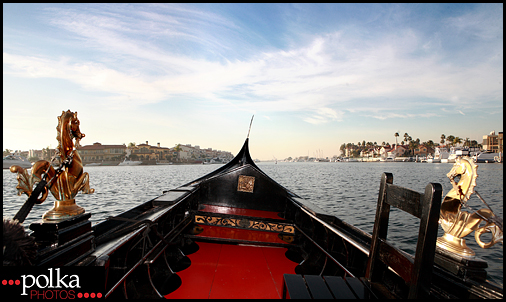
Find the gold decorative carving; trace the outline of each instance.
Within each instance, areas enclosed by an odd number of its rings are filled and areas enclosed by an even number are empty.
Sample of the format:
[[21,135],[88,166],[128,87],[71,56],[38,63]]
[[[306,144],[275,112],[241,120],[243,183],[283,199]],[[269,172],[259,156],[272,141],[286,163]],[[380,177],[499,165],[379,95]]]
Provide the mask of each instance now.
[[[30,174],[30,169],[25,169],[17,165],[10,166],[10,171],[17,174],[18,185],[15,187],[18,191],[17,195],[20,196],[24,193],[30,196],[36,183],[41,180],[36,175]],[[47,190],[44,190],[42,194],[43,194],[41,198],[36,201],[36,203],[40,204],[47,198],[48,192]]]
[[233,227],[266,231],[294,234],[294,227],[289,224],[278,223],[254,220],[249,218],[225,217],[209,215],[195,215],[195,223],[229,227]]
[[292,235],[288,235],[280,233],[279,235],[278,233],[278,238],[279,238],[284,241],[290,244],[294,242],[294,236]]
[[254,187],[255,177],[242,175],[239,175],[238,182],[238,191],[253,193]]
[[37,161],[32,167],[31,174],[26,170],[18,166],[11,167],[10,171],[18,174],[17,178],[18,182],[18,195],[24,193],[30,196],[32,192],[33,185],[37,182],[42,180],[44,173],[47,173],[47,180],[48,184],[42,196],[36,203],[41,203],[47,198],[48,192],[48,188],[56,200],[53,208],[45,213],[42,218],[45,220],[51,220],[55,221],[62,220],[72,216],[84,213],[84,209],[76,204],[74,198],[80,190],[86,194],[94,193],[94,189],[90,188],[88,173],[83,172],[83,164],[78,152],[75,148],[78,148],[80,140],[86,136],[80,132],[80,122],[77,116],[77,112],[74,113],[69,110],[63,113],[58,117],[57,136],[56,138],[59,143],[57,149],[61,162],[70,161],[60,173],[54,169],[50,162],[43,160]]
[[[472,158],[466,156],[462,157],[457,157],[456,161],[451,170],[447,175],[453,187],[445,197],[441,205],[440,217],[439,222],[445,232],[444,236],[437,239],[437,245],[444,249],[466,257],[472,257],[476,253],[466,245],[464,237],[475,231],[475,239],[481,248],[488,248],[499,242],[503,242],[502,219],[498,217],[489,209],[480,209],[470,213],[462,210],[462,205],[466,208],[471,208],[467,203],[472,194],[476,193],[474,189],[476,185],[477,171],[478,166],[474,162]],[[488,232],[492,233],[492,238],[490,242],[486,243],[480,240],[481,235]],[[479,227],[482,221],[486,222],[485,226]],[[458,178],[458,183],[454,180]]]

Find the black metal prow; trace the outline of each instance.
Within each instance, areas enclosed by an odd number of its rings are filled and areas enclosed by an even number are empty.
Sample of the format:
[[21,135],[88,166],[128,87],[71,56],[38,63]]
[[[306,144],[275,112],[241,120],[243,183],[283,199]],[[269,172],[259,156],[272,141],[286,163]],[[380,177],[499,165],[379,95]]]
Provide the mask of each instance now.
[[254,116],[255,115],[253,115],[251,120],[248,132],[247,138],[249,139],[249,136],[251,128],[252,123]]

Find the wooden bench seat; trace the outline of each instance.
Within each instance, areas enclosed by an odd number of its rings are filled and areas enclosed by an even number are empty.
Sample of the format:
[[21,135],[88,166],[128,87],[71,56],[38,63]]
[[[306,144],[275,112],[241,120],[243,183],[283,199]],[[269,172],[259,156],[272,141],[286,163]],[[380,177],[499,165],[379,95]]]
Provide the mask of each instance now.
[[[393,173],[383,173],[380,185],[375,221],[373,229],[371,246],[365,278],[373,287],[385,288],[385,281],[388,277],[388,273],[391,269],[402,279],[407,288],[407,292],[396,292],[389,290],[393,297],[402,298],[425,298],[429,296],[438,229],[438,222],[442,198],[442,186],[438,183],[428,183],[423,194],[393,184]],[[418,238],[414,258],[393,246],[387,239],[387,234],[391,205],[420,219],[420,224],[418,232]]]
[[[389,173],[383,173],[381,181],[368,261],[364,275],[356,276],[350,272],[319,245],[297,228],[303,234],[332,260],[346,271],[346,278],[331,276],[291,275],[284,275],[283,298],[315,298],[370,298],[375,296],[397,298],[425,298],[430,296],[431,282],[437,236],[439,214],[441,205],[442,189],[441,185],[437,183],[429,183],[426,187],[424,193],[419,193],[403,187],[393,185],[393,175]],[[420,219],[415,258],[392,245],[387,239],[387,234],[391,205]]]
[[359,279],[351,277],[344,278],[337,276],[302,275],[291,274],[284,274],[282,298],[299,299],[361,299],[376,298],[370,291]]

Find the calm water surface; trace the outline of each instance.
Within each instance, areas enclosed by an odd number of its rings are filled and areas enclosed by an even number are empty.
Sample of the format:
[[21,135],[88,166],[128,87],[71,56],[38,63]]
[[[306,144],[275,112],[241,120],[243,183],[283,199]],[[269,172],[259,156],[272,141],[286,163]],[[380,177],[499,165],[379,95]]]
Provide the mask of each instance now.
[[[381,173],[386,172],[394,173],[394,184],[407,187],[422,193],[429,182],[440,182],[443,187],[443,197],[452,187],[446,175],[451,170],[451,164],[405,163],[386,162],[372,163],[289,163],[281,162],[277,164],[268,162],[257,164],[268,175],[286,188],[316,205],[328,214],[335,215],[347,222],[372,234]],[[78,193],[76,202],[92,214],[91,221],[95,224],[107,217],[118,214],[160,195],[163,190],[175,188],[217,169],[221,165],[161,165],[157,166],[133,166],[85,167],[85,171],[89,173],[91,187],[95,189],[95,193],[89,195]],[[478,169],[477,190],[498,216],[503,217],[503,164],[481,164]],[[403,212],[393,209],[391,213],[389,229],[389,240],[406,251],[414,253],[419,220]],[[481,249],[474,240],[474,233],[465,241],[480,257],[489,263],[488,275],[496,283],[503,284],[503,244],[498,244],[489,249]],[[3,217],[12,217],[26,200],[26,195],[16,196],[16,176],[8,170],[3,170]],[[53,206],[54,199],[51,194],[43,204],[35,206],[23,224],[27,226],[40,218],[42,214]],[[477,209],[485,207],[474,194],[468,203]]]

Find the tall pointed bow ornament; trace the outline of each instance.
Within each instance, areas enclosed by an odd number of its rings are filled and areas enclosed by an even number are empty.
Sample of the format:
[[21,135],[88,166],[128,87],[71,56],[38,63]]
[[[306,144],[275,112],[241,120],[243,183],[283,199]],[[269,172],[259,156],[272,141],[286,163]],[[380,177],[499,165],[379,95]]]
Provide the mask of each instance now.
[[[475,252],[467,246],[464,237],[475,231],[475,239],[481,248],[488,248],[503,240],[502,219],[494,214],[490,208],[474,189],[476,185],[477,171],[478,166],[474,162],[472,158],[466,156],[462,157],[458,157],[450,172],[447,175],[452,185],[452,188],[445,197],[442,202],[439,222],[446,233],[437,239],[437,245],[441,248],[464,257],[474,257]],[[476,193],[488,208],[474,210],[466,203],[474,192]],[[481,240],[481,236],[486,233],[491,233],[492,237],[491,241],[486,243]],[[471,210],[471,212],[462,211],[462,207]],[[480,227],[483,221],[485,225]]]
[[77,205],[75,201],[75,197],[79,191],[88,194],[93,193],[94,189],[90,188],[88,173],[83,172],[83,164],[77,149],[79,146],[79,141],[86,136],[80,132],[80,123],[76,113],[69,111],[62,111],[62,115],[58,117],[57,136],[56,138],[59,143],[57,150],[61,164],[59,168],[54,169],[50,162],[43,160],[37,161],[32,167],[31,176],[28,171],[17,167],[11,168],[11,172],[18,173],[17,180],[18,178],[18,195],[24,193],[30,196],[33,192],[32,188],[36,182],[44,181],[48,183],[44,189],[42,197],[38,199],[36,203],[42,203],[46,198],[49,190],[55,198],[54,207],[42,216],[43,220],[50,221],[60,221],[85,212],[84,208]]

